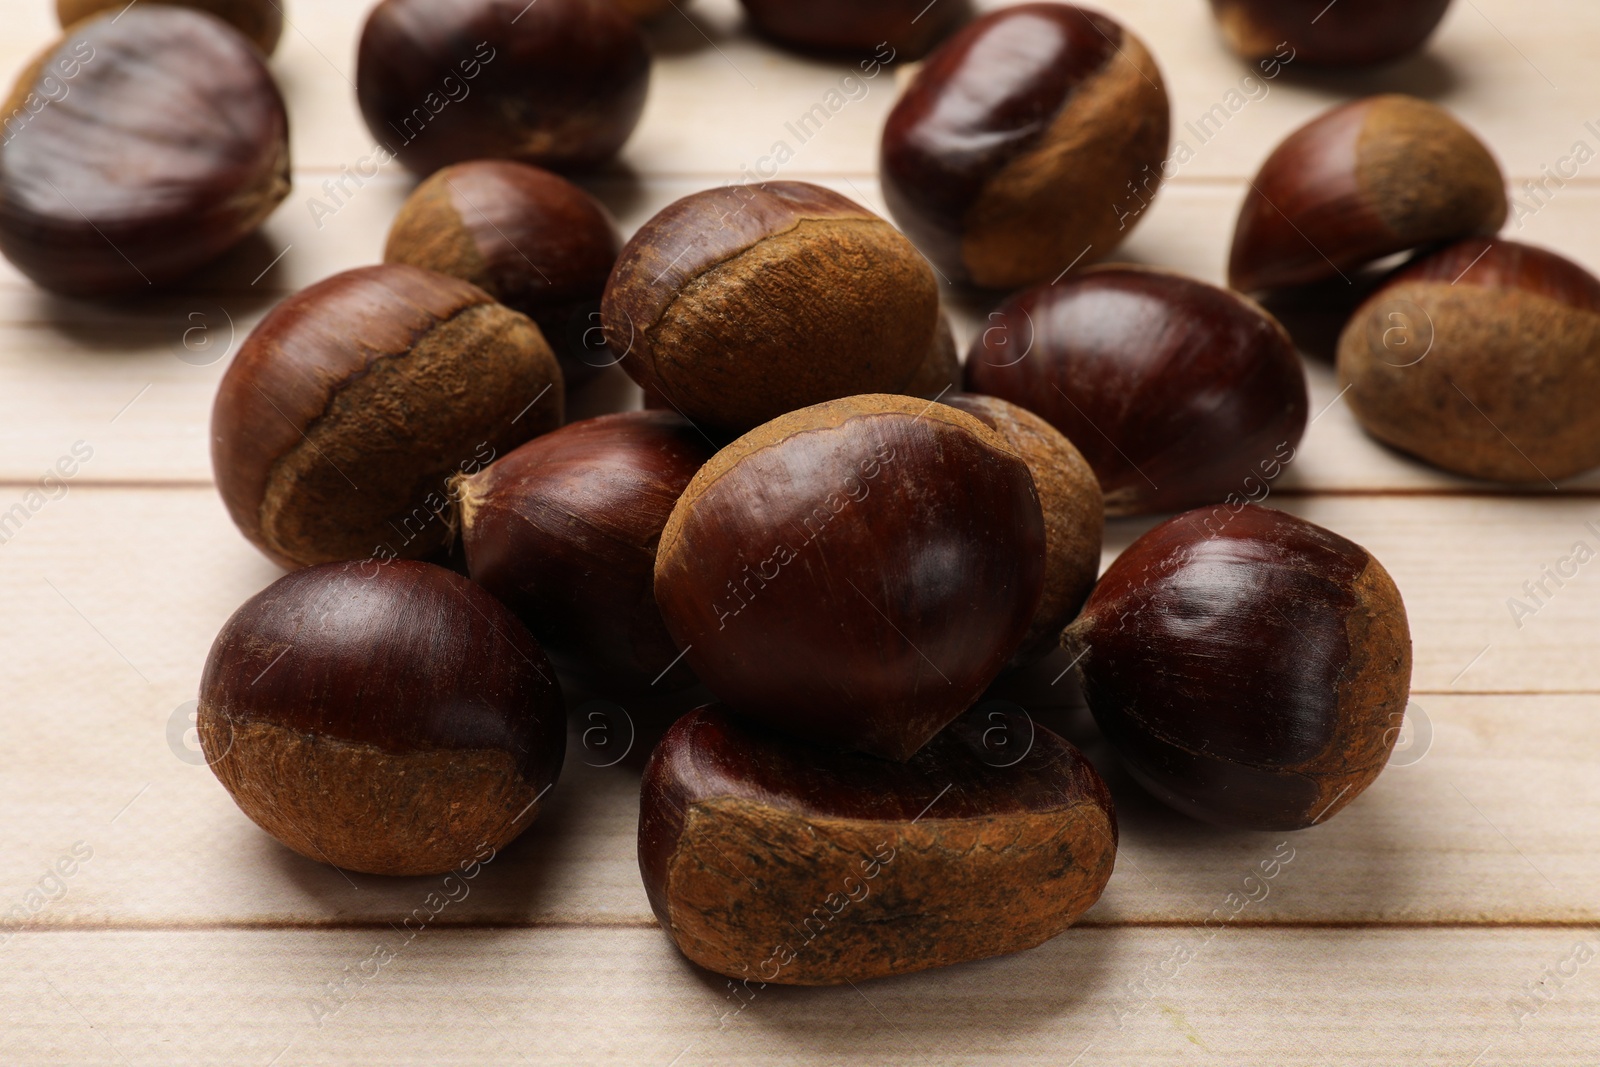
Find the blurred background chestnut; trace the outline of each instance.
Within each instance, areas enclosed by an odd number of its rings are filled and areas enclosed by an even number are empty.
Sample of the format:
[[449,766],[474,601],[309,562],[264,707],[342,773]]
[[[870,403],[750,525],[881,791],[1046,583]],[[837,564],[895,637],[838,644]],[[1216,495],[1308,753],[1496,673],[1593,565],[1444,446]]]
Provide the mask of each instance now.
[[1499,481],[1542,484],[1600,466],[1600,280],[1579,265],[1549,251],[1498,238],[1475,237],[1458,242],[1410,264],[1369,297],[1346,326],[1339,345],[1338,370],[1352,410],[1365,429],[1376,438],[1448,471]]
[[665,523],[691,478],[716,449],[677,413],[637,410],[577,422],[523,444],[482,471],[456,481],[463,544],[470,576],[518,613],[557,665],[600,693],[627,693],[684,688],[695,680],[662,621],[652,588],[656,551]]
[[1211,0],[1213,11],[1229,48],[1248,61],[1271,58],[1284,44],[1293,50],[1294,62],[1333,67],[1359,67],[1389,62],[1407,56],[1420,48],[1437,27],[1449,7],[1449,0],[1294,0]]
[[598,312],[600,297],[622,244],[615,220],[600,202],[573,183],[542,169],[508,161],[483,160],[453,165],[431,175],[409,196],[392,223],[384,253],[384,262],[405,263],[472,282],[503,304],[532,318],[560,361],[567,386],[573,388],[616,360],[605,348]]
[[1294,830],[1326,821],[1357,797],[1382,771],[1398,736],[1410,693],[1411,641],[1404,605],[1390,575],[1365,549],[1312,523],[1271,508],[1204,507],[1173,518],[1138,539],[1106,570],[1080,617],[1062,636],[1067,653],[1076,658],[1086,700],[1098,724],[1136,779],[1165,803],[1186,814],[1221,825],[1260,830]]
[[290,190],[287,116],[281,95],[256,46],[223,21],[186,7],[147,3],[78,22],[21,73],[0,115],[24,115],[27,121],[8,122],[0,159],[0,251],[38,285],[63,294],[94,297],[141,291],[178,280],[242,241],[270,215]]
[[1045,525],[1032,476],[1013,446],[981,421],[949,406],[902,396],[866,395],[833,401],[784,415],[724,447],[693,479],[668,520],[657,554],[654,589],[669,630],[697,675],[732,709],[802,738],[904,760],[975,701],[1018,649],[1035,617],[1045,574]]
[[1288,136],[1265,161],[1245,197],[1236,226],[1229,263],[1230,286],[1246,292],[1302,285],[1346,276],[1373,262],[1429,243],[1497,231],[1507,218],[1505,180],[1492,154],[1475,135],[1443,108],[1410,96],[1390,94],[1353,101],[1331,109]]
[[1098,267],[1055,285],[1041,286],[1015,296],[991,315],[990,325],[975,341],[965,364],[966,388],[1026,406],[1063,433],[1087,458],[1105,494],[1106,514],[1113,516],[1176,510],[1229,497],[1252,497],[1292,459],[1306,424],[1308,401],[1304,369],[1283,327],[1258,306],[1237,294],[1173,273],[1143,267]]
[[1169,134],[1169,103],[1160,71],[1144,44],[1115,20],[1101,13],[1061,3],[1023,3],[992,11],[960,29],[926,61],[889,115],[882,138],[880,168],[883,193],[894,220],[951,280],[993,288],[1014,288],[1055,278],[1072,266],[1105,258],[1125,238],[1162,181]]
[[361,110],[371,134],[413,170],[424,175],[453,163],[482,158],[512,159],[561,171],[593,167],[615,156],[638,123],[648,88],[651,61],[646,43],[633,18],[611,0],[385,0],[369,14],[359,42],[356,81]]
[[244,604],[225,624],[206,659],[196,724],[206,761],[246,815],[279,841],[310,859],[370,874],[443,873],[514,840],[536,817],[563,764],[567,731],[560,690],[538,645],[513,615],[491,596],[455,573],[421,562],[327,564],[286,575]]
[[211,421],[213,467],[219,490],[234,522],[259,549],[286,568],[349,559],[423,558],[450,543],[448,479],[476,471],[525,440],[561,425],[564,394],[559,366],[534,323],[462,280],[404,265],[392,264],[351,270],[324,280],[279,303],[256,327],[226,370],[218,390]]
[[[266,55],[271,55],[279,41],[284,21],[280,0],[146,0],[147,4],[157,2],[175,4],[211,14],[227,22],[247,37]],[[55,0],[59,22],[65,28],[100,12],[119,12],[130,6],[127,0]]]

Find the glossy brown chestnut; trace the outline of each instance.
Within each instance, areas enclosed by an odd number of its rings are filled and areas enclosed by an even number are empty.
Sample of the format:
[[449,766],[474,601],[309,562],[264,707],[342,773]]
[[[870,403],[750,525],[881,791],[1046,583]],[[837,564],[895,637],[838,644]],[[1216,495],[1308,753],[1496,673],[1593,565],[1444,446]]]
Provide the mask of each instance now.
[[775,41],[803,50],[877,56],[882,61],[919,59],[973,14],[970,0],[876,0],[741,0],[748,16],[758,32]]
[[[280,38],[283,25],[283,14],[278,0],[160,0],[208,13],[226,21],[246,36],[267,56],[273,52]],[[117,12],[129,6],[126,0],[55,0],[59,22],[64,28],[103,12]]]
[[1027,462],[1038,493],[1045,521],[1046,543],[1044,591],[1028,633],[1011,664],[1024,667],[1057,646],[1062,628],[1075,617],[1096,581],[1100,566],[1104,521],[1102,490],[1089,463],[1067,438],[1039,416],[1006,400],[970,393],[947,393],[941,401],[968,413],[996,430]]
[[259,226],[289,192],[288,122],[282,98],[257,49],[222,21],[183,7],[144,3],[79,23],[24,70],[0,112],[0,250],[26,275],[43,288],[75,296],[106,296],[174,282],[236,245]]
[[1381,772],[1397,739],[1410,692],[1411,642],[1404,606],[1389,574],[1365,549],[1319,526],[1271,508],[1201,508],[1170,519],[1136,541],[1108,568],[1078,620],[1062,636],[1068,655],[1076,656],[1087,702],[1097,722],[1135,777],[1163,802],[1193,817],[1229,826],[1265,830],[1299,829],[1327,820],[1358,796]]
[[636,22],[613,0],[542,0],[530,5],[518,0],[382,0],[367,18],[358,49],[357,94],[365,121],[376,140],[415,172],[426,174],[453,163],[482,158],[511,159],[559,170],[590,168],[615,156],[638,122],[648,89],[651,56]]
[[1246,292],[1312,283],[1341,276],[1393,254],[1434,242],[1498,231],[1508,214],[1505,184],[1500,168],[1486,147],[1448,112],[1426,101],[1402,95],[1383,95],[1350,102],[1328,111],[1289,136],[1266,160],[1247,194],[1236,226],[1229,266],[1230,285]]
[[624,248],[604,294],[601,311],[607,341],[630,376],[694,422],[737,434],[797,408],[845,396],[901,389],[931,351],[938,314],[937,282],[922,255],[887,222],[837,193],[803,182],[773,182],[715,188],[680,199],[646,222]]
[[240,607],[216,637],[202,676],[197,723],[202,749],[210,766],[246,815],[279,841],[310,859],[374,874],[438,874],[504,846],[533,821],[564,760],[566,728],[560,691],[537,643],[510,612],[472,583],[440,567],[408,561],[327,564],[286,575]]
[[800,743],[708,707],[679,720],[652,753],[641,786],[639,863],[651,905],[663,928],[690,961],[730,977],[787,985],[842,984],[1001,955],[1034,947],[1065,930],[1098,899],[1113,869],[1117,831],[1111,796],[1093,768],[1075,748],[1040,726],[1026,755],[999,767],[965,719],[945,730],[905,765]]
[[1211,0],[1213,10],[1229,47],[1244,59],[1261,60],[1278,54],[1281,47],[1291,48],[1295,63],[1340,67],[1366,66],[1394,61],[1419,49],[1440,23],[1451,0],[1343,0],[1331,5],[1325,0]]
[[1545,483],[1600,466],[1600,280],[1578,265],[1549,251],[1501,239],[1469,238],[1413,263],[1371,296],[1348,323],[1340,340],[1338,368],[1353,413],[1372,436],[1448,471],[1499,481]]
[[488,160],[452,165],[432,175],[415,190],[402,207],[390,229],[383,259],[444,273],[474,283],[503,304],[532,318],[556,353],[569,387],[615,361],[604,347],[598,313],[599,300],[622,243],[615,222],[603,204],[572,183],[543,169],[512,162]]
[[1002,436],[965,412],[905,396],[867,395],[829,402],[783,416],[736,440],[702,468],[678,502],[661,537],[654,586],[666,625],[698,676],[733,709],[801,738],[905,760],[976,700],[1018,648],[1036,613],[1043,587],[1046,526],[1026,462]]
[[662,620],[652,589],[656,548],[669,515],[695,473],[716,451],[706,438],[674,412],[634,411],[580,421],[526,443],[482,471],[456,482],[463,542],[470,575],[520,616],[558,665],[600,692],[668,691],[694,682]]
[[1249,484],[1276,477],[1292,457],[1306,423],[1308,402],[1304,370],[1283,327],[1258,306],[1236,294],[1166,271],[1121,266],[1096,268],[1075,278],[1020,293],[997,310],[969,353],[965,368],[967,389],[1025,405],[1061,431],[1089,460],[1105,494],[1106,514],[1115,516],[1177,510],[1244,492]]
[[900,390],[905,395],[935,399],[961,387],[962,368],[955,338],[947,315],[941,312],[931,349],[911,378]]
[[219,490],[236,525],[259,549],[286,568],[347,559],[423,558],[449,544],[447,479],[474,472],[520,443],[561,424],[563,405],[560,367],[534,324],[464,281],[400,264],[348,270],[280,302],[256,327],[222,377],[212,416],[212,460]]
[[1169,104],[1159,69],[1142,42],[1107,15],[1060,3],[1024,3],[991,12],[964,27],[931,56],[891,112],[883,135],[880,168],[884,195],[894,219],[949,278],[995,288],[1014,288],[1057,277],[1074,264],[1087,264],[1106,257],[1126,236],[1162,180],[1169,133]]

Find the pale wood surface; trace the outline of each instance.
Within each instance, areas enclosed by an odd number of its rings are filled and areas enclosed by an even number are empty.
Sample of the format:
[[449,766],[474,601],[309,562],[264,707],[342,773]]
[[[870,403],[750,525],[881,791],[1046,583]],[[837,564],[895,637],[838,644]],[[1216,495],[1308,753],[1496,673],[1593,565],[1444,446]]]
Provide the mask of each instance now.
[[[291,106],[297,187],[261,234],[184,290],[113,307],[47,298],[0,261],[0,510],[24,498],[43,470],[81,441],[94,450],[64,497],[47,502],[0,549],[0,706],[8,711],[0,789],[0,914],[38,892],[47,867],[76,846],[93,854],[0,950],[0,1061],[7,1064],[1006,1063],[1592,1063],[1600,1051],[1599,952],[1600,736],[1600,586],[1586,567],[1519,625],[1506,603],[1581,540],[1600,549],[1600,474],[1544,491],[1508,493],[1427,470],[1367,440],[1339,399],[1330,367],[1309,363],[1317,421],[1272,501],[1369,546],[1407,596],[1416,643],[1412,754],[1331,824],[1290,837],[1294,862],[1175,975],[1171,961],[1284,836],[1213,831],[1164,813],[1126,781],[1048,665],[1014,695],[1087,749],[1116,791],[1124,843],[1110,888],[1079,929],[1021,956],[839,990],[763,990],[743,1013],[721,980],[688,967],[654,926],[634,864],[637,769],[590,767],[576,744],[547,816],[409,946],[390,928],[433,890],[432,880],[350,876],[293,856],[252,827],[187,745],[185,715],[211,638],[232,609],[278,574],[234,532],[212,490],[206,439],[210,400],[228,351],[279,297],[333,272],[374,260],[411,179],[392,165],[318,228],[307,205],[322,183],[372,149],[347,85],[365,0],[296,3],[275,67]],[[1496,149],[1516,189],[1583,141],[1600,150],[1600,98],[1592,70],[1600,8],[1587,0],[1458,0],[1427,54],[1381,73],[1339,77],[1291,71],[1235,114],[1164,192],[1119,256],[1218,280],[1244,182],[1281,135],[1325,106],[1368,91],[1414,91],[1457,109]],[[645,119],[617,165],[586,182],[631,230],[674,197],[740,177],[847,69],[782,53],[747,36],[734,0],[697,0],[653,31],[659,56]],[[1176,137],[1250,73],[1220,49],[1203,0],[1105,0],[1154,49],[1172,89]],[[817,180],[881,208],[874,172],[878,132],[896,88],[885,71],[798,152],[782,176]],[[1600,269],[1600,161],[1507,231]],[[5,0],[0,71],[15,70],[56,32],[48,0]],[[196,313],[220,341],[217,360],[184,362],[175,354]],[[329,992],[380,945],[399,953],[373,978]],[[990,305],[957,298],[957,331],[970,339]],[[1125,521],[1108,530],[1107,560],[1151,524]]]

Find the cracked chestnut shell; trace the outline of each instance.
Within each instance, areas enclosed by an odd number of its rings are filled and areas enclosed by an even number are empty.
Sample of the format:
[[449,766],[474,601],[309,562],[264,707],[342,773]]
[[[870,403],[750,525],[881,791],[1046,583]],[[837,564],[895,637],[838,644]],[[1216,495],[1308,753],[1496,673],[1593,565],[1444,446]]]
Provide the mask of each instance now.
[[958,26],[972,18],[971,0],[852,0],[741,0],[748,17],[761,34],[777,42],[802,50],[867,55],[904,60],[919,59]]
[[1038,286],[1005,302],[973,345],[965,365],[966,388],[1028,407],[1064,434],[1090,462],[1105,494],[1106,514],[1116,516],[1175,510],[1249,493],[1260,480],[1274,478],[1292,457],[1306,425],[1308,402],[1304,369],[1285,330],[1267,312],[1239,295],[1171,272],[1121,266],[1096,268],[1054,285]]
[[1437,27],[1450,5],[1450,0],[1340,0],[1332,5],[1325,0],[1211,0],[1213,12],[1230,48],[1245,60],[1264,60],[1275,56],[1284,43],[1292,49],[1293,62],[1335,67],[1368,66],[1393,61],[1418,50]]
[[1444,469],[1480,479],[1543,484],[1600,466],[1600,280],[1579,265],[1549,251],[1503,239],[1469,238],[1412,263],[1370,296],[1345,327],[1339,343],[1338,371],[1353,413],[1371,436]]
[[609,160],[620,150],[640,118],[648,89],[651,56],[635,20],[611,0],[385,0],[369,14],[358,47],[356,85],[361,111],[373,136],[412,170],[425,175],[452,163],[484,158],[510,159],[559,170],[587,169]]
[[469,281],[505,305],[533,319],[559,358],[569,388],[615,361],[599,338],[598,302],[622,244],[614,219],[601,203],[573,183],[540,168],[507,161],[483,160],[449,166],[423,181],[402,206],[389,231],[383,260],[429,269]]
[[0,112],[4,135],[0,155],[0,251],[42,288],[73,296],[102,297],[168,284],[221,255],[258,228],[290,191],[285,104],[257,49],[230,25],[188,8],[148,3],[78,23],[23,70]]
[[785,415],[736,440],[700,469],[675,507],[660,540],[655,571],[656,597],[668,627],[695,673],[732,709],[803,738],[904,761],[976,700],[1019,647],[1034,618],[1044,581],[1045,524],[1027,463],[1001,435],[971,416],[947,406],[902,396],[868,395],[829,402]]
[[1109,16],[1063,3],[1025,3],[996,10],[966,25],[929,57],[889,116],[882,138],[880,170],[884,196],[894,219],[949,278],[991,288],[1014,288],[1055,278],[1072,266],[1101,260],[1120,244],[1161,182],[1169,135],[1169,103],[1160,71],[1142,42]]
[[693,421],[736,435],[795,409],[845,396],[900,390],[932,348],[939,311],[937,285],[929,266],[908,240],[884,220],[839,194],[809,183],[785,181],[710,189],[676,201],[643,225],[623,249],[604,294],[601,311],[607,341],[632,379]]
[[666,411],[632,411],[576,422],[526,443],[480,472],[457,481],[463,543],[470,576],[518,613],[557,665],[603,692],[637,692],[678,690],[695,682],[661,618],[652,587],[656,549],[669,515],[695,473],[716,451],[684,418]]
[[646,766],[641,787],[639,863],[652,908],[668,936],[693,963],[730,977],[788,985],[825,985],[859,981],[1022,951],[1057,936],[1095,903],[1112,873],[1118,832],[1111,797],[1097,773],[1075,748],[1039,726],[1025,756],[999,767],[981,743],[982,726],[952,725],[903,765],[797,742],[711,707],[681,718],[658,744]]
[[1230,286],[1245,292],[1296,286],[1345,276],[1372,262],[1431,243],[1498,231],[1505,221],[1508,209],[1504,178],[1492,154],[1473,133],[1443,108],[1413,97],[1392,94],[1361,99],[1333,108],[1291,134],[1272,152],[1251,184],[1237,221],[1229,264]]
[[[207,13],[222,19],[246,36],[266,55],[271,55],[280,39],[284,18],[278,0],[161,0]],[[129,6],[126,0],[55,0],[59,23],[65,28],[94,15],[104,12],[118,12]]]
[[1264,830],[1296,830],[1327,820],[1348,804],[1378,777],[1394,746],[1408,699],[1412,659],[1405,608],[1389,574],[1365,549],[1319,526],[1271,508],[1201,508],[1170,519],[1137,540],[1106,571],[1081,615],[1063,634],[1063,646],[1076,659],[1086,701],[1102,731],[1138,781],[1163,802],[1190,816],[1228,826]]
[[536,326],[467,282],[402,264],[348,270],[282,301],[255,328],[223,375],[212,413],[212,460],[219,490],[235,524],[264,553],[287,568],[348,559],[420,558],[450,543],[448,479],[473,472],[527,439],[560,425],[563,411],[562,372]]
[[565,759],[566,726],[560,691],[541,649],[513,615],[485,591],[441,567],[410,561],[327,564],[286,575],[247,602],[229,619],[213,644],[202,676],[197,722],[201,747],[211,768],[245,814],[272,836],[307,858],[362,872],[399,875],[442,873],[516,838],[535,818]]
[[1075,617],[1096,581],[1100,566],[1104,523],[1102,490],[1088,462],[1066,437],[1034,413],[1002,399],[970,393],[946,393],[942,402],[972,415],[1001,434],[1027,463],[1037,490],[1045,522],[1046,542],[1044,589],[1033,621],[1011,665],[1021,667],[1037,660],[1057,645],[1063,627]]

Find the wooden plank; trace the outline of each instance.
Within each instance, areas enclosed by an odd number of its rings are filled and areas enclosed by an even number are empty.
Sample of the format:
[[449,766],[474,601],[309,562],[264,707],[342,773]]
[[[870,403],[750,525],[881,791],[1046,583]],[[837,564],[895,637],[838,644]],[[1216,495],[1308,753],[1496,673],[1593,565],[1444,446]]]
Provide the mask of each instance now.
[[837,1065],[875,1063],[1147,1065],[1206,1062],[1235,1065],[1423,1063],[1442,1067],[1591,1064],[1600,1029],[1600,985],[1592,976],[1597,939],[1593,930],[1222,931],[1204,942],[1195,930],[1072,930],[1030,953],[921,974],[834,988],[738,987],[686,964],[654,930],[423,931],[410,941],[385,931],[23,934],[13,940],[0,980],[0,1001],[7,1005],[7,1062],[23,1067],[59,1064],[278,1064],[282,1067],[347,1064],[678,1064]]
[[[151,490],[77,487],[41,508],[0,550],[0,647],[15,650],[0,686],[15,756],[0,779],[0,810],[29,813],[0,825],[0,899],[20,897],[58,856],[82,839],[97,855],[63,901],[37,917],[48,925],[371,921],[391,916],[418,883],[344,875],[284,852],[246,821],[185,742],[189,708],[210,640],[234,608],[278,573],[234,532],[210,488]],[[1600,745],[1594,696],[1453,696],[1454,690],[1547,689],[1600,690],[1594,648],[1600,626],[1581,574],[1517,631],[1502,601],[1565,547],[1597,509],[1591,501],[1463,499],[1368,500],[1318,496],[1285,500],[1290,508],[1370,545],[1394,574],[1410,605],[1418,659],[1415,686],[1432,727],[1432,750],[1416,765],[1393,768],[1340,819],[1292,839],[1301,856],[1294,887],[1258,913],[1271,921],[1596,920],[1598,906],[1584,890],[1600,872],[1589,844],[1600,832],[1600,809],[1591,772]],[[588,768],[599,756],[577,748],[548,818],[506,857],[507,880],[463,912],[485,921],[648,922],[633,854],[636,770]],[[1281,839],[1271,835],[1218,833],[1166,815],[1123,780],[1081,716],[1066,715],[1049,669],[1027,704],[1099,758],[1117,789],[1124,829],[1123,859],[1096,922],[1190,921],[1218,905],[1214,885],[1239,879]],[[1139,527],[1117,523],[1106,555],[1119,551]]]

